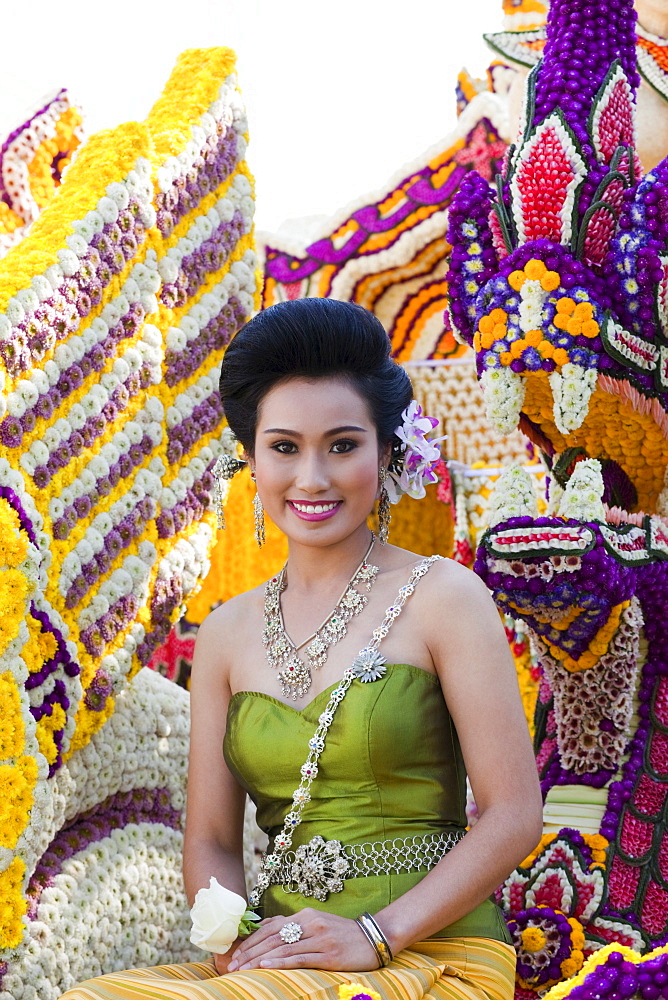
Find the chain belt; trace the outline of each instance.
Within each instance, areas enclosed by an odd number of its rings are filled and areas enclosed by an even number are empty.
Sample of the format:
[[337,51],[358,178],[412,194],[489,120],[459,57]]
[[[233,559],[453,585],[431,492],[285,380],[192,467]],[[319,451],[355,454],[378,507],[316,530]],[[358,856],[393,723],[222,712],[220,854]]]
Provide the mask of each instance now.
[[[390,871],[401,873],[433,868],[441,859],[465,834],[464,829],[440,833],[344,846],[337,840],[326,841],[318,835],[294,851],[285,851],[275,865],[268,865],[266,884],[282,884],[285,891],[296,892],[322,900],[326,899],[329,892],[342,891],[344,879],[384,874]],[[266,860],[278,857],[270,854]]]

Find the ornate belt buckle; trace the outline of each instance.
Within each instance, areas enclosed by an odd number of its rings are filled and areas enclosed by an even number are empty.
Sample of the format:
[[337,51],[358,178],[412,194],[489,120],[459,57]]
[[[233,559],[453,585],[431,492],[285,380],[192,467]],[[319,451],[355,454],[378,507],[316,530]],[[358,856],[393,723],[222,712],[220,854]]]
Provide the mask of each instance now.
[[290,867],[291,878],[297,884],[297,889],[302,895],[325,901],[330,892],[340,892],[343,888],[343,879],[351,867],[349,860],[345,857],[343,848],[340,842],[336,840],[325,841],[321,836],[315,836],[307,844],[299,846],[294,852],[294,860]]

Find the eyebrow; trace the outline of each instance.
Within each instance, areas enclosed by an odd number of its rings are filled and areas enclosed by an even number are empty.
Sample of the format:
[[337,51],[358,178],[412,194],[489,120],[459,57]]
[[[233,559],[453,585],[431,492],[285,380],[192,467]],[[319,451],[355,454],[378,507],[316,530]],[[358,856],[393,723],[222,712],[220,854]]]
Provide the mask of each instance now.
[[[326,432],[326,436],[334,436],[346,432],[354,432],[367,433],[366,429],[355,425],[346,425],[338,427]],[[264,431],[265,434],[283,434],[299,438],[303,436],[300,433],[293,430],[278,428],[269,428]]]

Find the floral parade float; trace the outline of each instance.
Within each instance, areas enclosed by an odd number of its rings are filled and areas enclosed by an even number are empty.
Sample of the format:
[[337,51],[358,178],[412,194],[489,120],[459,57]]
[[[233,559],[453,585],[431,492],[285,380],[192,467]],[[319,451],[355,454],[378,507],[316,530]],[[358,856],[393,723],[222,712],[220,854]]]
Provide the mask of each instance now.
[[550,474],[549,508],[539,517],[532,482],[521,468],[504,473],[490,502],[490,524],[478,550],[475,568],[491,589],[501,610],[524,622],[541,669],[534,744],[545,798],[545,836],[536,851],[508,879],[498,894],[519,954],[517,997],[628,997],[668,996],[668,756],[668,651],[664,626],[668,578],[668,491],[666,487],[668,407],[668,244],[666,160],[643,177],[635,151],[636,21],[631,2],[552,0],[543,59],[529,75],[518,143],[510,148],[495,193],[481,176],[466,177],[450,209],[448,238],[452,246],[449,275],[450,319],[460,338],[473,346],[489,419],[503,432],[518,425],[541,451]]
[[253,182],[245,162],[247,126],[230,49],[183,52],[161,96],[143,123],[130,123],[89,138],[25,236],[0,262],[0,736],[0,997],[4,1000],[49,1000],[82,979],[108,970],[190,958],[188,911],[180,871],[188,729],[187,693],[145,667],[206,571],[213,533],[212,466],[224,446],[216,381],[226,343],[259,305],[257,261],[253,243]]

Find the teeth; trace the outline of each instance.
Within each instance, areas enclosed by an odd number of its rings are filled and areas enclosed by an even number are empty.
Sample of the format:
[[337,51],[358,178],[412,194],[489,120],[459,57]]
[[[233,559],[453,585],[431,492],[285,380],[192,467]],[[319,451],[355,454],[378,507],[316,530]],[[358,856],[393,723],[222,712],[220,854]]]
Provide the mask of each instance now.
[[485,370],[480,379],[488,419],[502,435],[507,435],[516,429],[524,400],[526,388],[524,379],[507,367]]
[[321,504],[314,505],[312,504],[300,504],[293,501],[293,505],[298,511],[306,513],[321,513],[333,510],[337,505],[337,503]]

